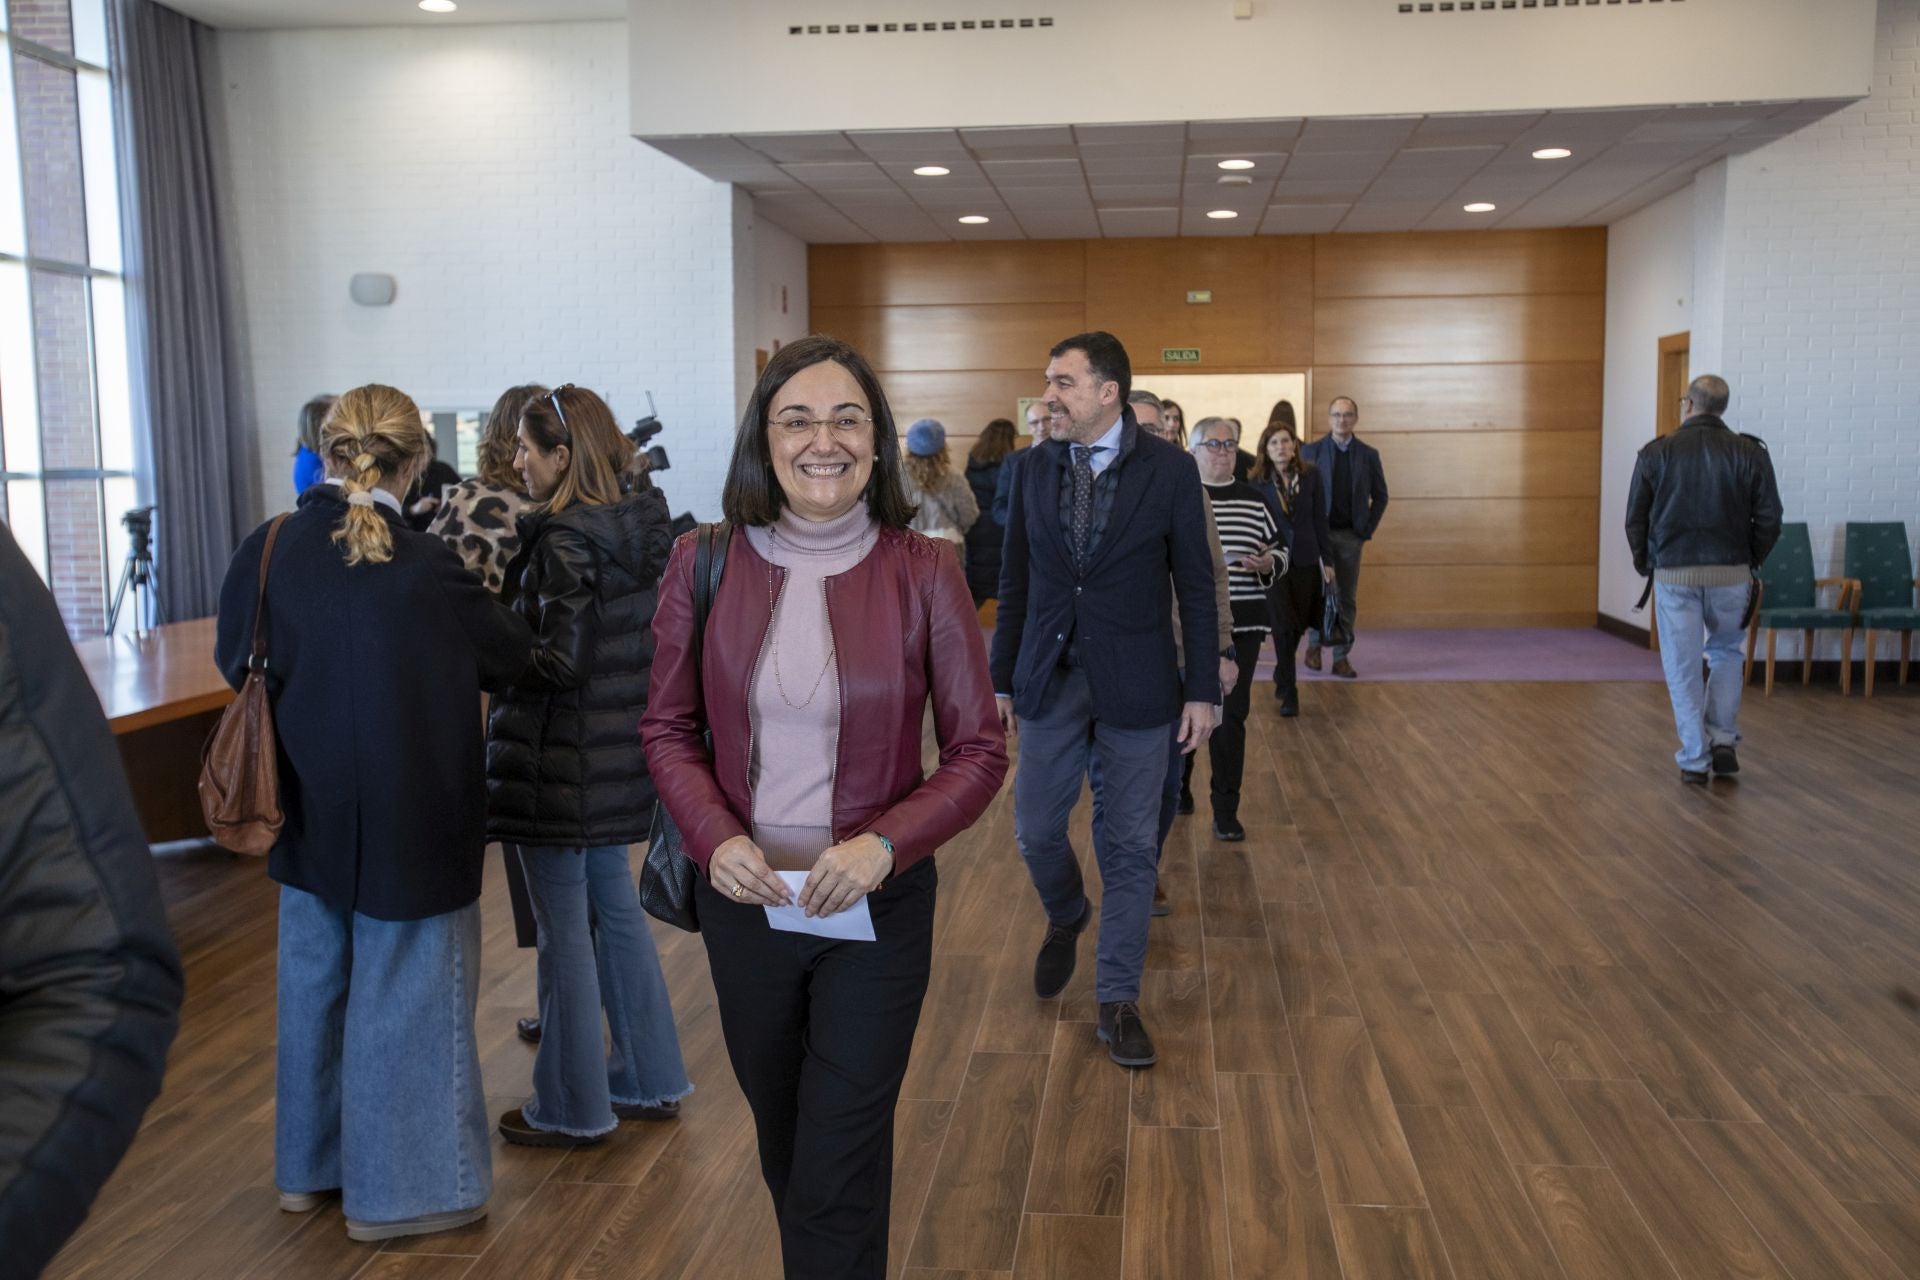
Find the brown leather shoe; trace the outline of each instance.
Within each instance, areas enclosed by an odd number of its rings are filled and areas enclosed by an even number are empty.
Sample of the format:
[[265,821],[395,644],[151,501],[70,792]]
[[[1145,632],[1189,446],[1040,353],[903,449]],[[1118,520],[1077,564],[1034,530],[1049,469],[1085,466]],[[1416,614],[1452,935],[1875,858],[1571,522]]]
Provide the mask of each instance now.
[[1304,662],[1307,668],[1316,672],[1322,670],[1322,656],[1321,647],[1316,645],[1309,645],[1305,651]]
[[1336,661],[1332,668],[1332,673],[1339,677],[1351,679],[1357,677],[1357,673],[1348,660],[1343,658]]

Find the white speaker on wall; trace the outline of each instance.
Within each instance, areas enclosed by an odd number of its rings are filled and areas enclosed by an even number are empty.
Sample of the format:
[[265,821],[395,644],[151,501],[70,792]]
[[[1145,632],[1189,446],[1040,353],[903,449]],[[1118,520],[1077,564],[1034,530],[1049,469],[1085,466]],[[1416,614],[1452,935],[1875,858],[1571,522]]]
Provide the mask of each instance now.
[[358,273],[350,279],[350,296],[355,303],[364,306],[383,306],[391,304],[395,296],[396,286],[394,277],[388,274],[372,273]]

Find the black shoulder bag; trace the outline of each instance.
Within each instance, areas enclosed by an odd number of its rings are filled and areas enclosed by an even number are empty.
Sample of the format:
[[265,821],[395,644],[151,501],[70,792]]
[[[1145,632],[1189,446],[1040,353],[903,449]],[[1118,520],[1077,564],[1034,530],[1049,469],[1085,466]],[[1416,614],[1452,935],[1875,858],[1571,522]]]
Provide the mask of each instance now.
[[[653,917],[688,932],[699,932],[694,899],[694,881],[699,873],[685,851],[682,835],[662,800],[656,800],[648,847],[637,886],[642,907]],[[721,581],[731,529],[724,520],[717,524],[701,524],[697,530],[693,578],[692,663],[696,689],[703,689],[701,663],[707,621]],[[711,729],[705,736],[711,751]]]

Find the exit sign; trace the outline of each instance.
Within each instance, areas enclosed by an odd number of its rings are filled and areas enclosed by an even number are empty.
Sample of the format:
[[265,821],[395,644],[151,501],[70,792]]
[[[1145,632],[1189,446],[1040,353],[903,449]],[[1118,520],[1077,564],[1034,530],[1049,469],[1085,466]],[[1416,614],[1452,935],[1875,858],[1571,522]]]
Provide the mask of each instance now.
[[1198,364],[1201,359],[1201,352],[1199,348],[1165,348],[1162,352],[1162,364]]

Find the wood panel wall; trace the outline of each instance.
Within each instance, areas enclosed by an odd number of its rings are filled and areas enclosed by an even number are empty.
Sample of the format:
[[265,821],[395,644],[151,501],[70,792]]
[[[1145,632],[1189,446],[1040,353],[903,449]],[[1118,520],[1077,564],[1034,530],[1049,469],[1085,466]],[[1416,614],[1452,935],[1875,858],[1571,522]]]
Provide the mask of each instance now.
[[[1508,232],[886,245],[816,245],[810,249],[811,326],[854,343],[874,363],[902,420],[931,416],[945,422],[957,462],[988,419],[1011,415],[1016,397],[1038,393],[1049,345],[1074,331],[1107,328],[1129,346],[1137,384],[1151,389],[1156,372],[1306,372],[1310,391],[1303,424],[1309,439],[1324,433],[1326,406],[1335,395],[1353,396],[1361,407],[1360,435],[1382,451],[1393,498],[1388,514],[1365,559],[1359,600],[1364,627],[1591,626],[1595,620],[1606,239],[1602,227]],[[1162,365],[1167,347],[1200,347],[1200,365]],[[1269,406],[1249,405],[1239,415],[1253,428]],[[1188,305],[1186,293],[1211,289],[1212,304]]]

